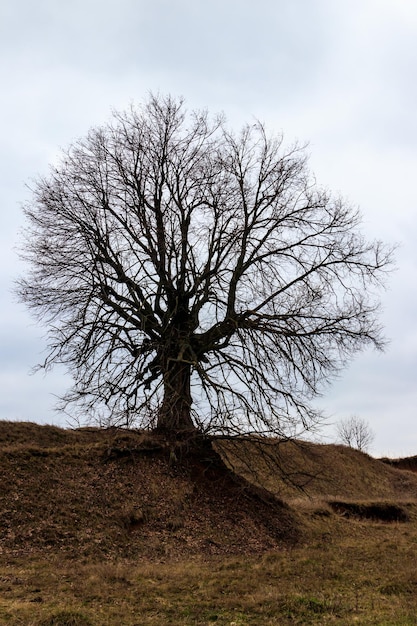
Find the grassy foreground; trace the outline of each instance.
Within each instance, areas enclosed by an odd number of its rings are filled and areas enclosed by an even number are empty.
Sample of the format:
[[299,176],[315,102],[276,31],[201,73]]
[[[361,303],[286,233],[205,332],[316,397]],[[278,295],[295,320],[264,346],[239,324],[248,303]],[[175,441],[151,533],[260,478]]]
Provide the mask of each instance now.
[[[230,449],[223,452],[240,473],[249,472],[247,460],[252,459],[252,477],[289,503],[282,520],[297,527],[297,541],[291,533],[276,534],[262,516],[253,517],[250,507],[221,495],[218,485],[206,481],[193,488],[185,475],[163,464],[162,457],[154,457],[132,436],[85,432],[78,433],[30,425],[0,424],[0,624],[15,626],[207,626],[215,623],[223,626],[313,624],[401,626],[417,624],[417,474],[399,470],[351,450],[333,446],[312,446],[282,449],[279,460],[304,487],[302,493],[271,471],[271,448],[259,458],[247,446],[240,456]],[[136,511],[134,520],[126,512],[126,499],[130,510]],[[258,524],[258,541],[254,537],[254,524]],[[144,516],[144,502],[151,513]]]
[[209,625],[213,623],[225,626],[307,624],[359,624],[401,626],[416,624],[417,606],[417,575],[415,569],[417,534],[415,528],[375,524],[364,533],[359,522],[357,538],[325,540],[314,545],[249,557],[198,559],[168,563],[138,563],[115,561],[96,563],[33,559],[2,563],[0,569],[0,623],[12,626],[118,626]]

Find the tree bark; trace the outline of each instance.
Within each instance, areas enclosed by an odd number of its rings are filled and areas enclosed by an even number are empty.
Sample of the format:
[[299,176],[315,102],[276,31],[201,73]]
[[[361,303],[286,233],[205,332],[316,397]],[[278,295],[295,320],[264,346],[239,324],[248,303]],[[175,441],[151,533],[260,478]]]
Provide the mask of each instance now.
[[167,431],[173,434],[177,434],[196,431],[196,428],[192,420],[191,413],[192,398],[191,395],[191,364],[180,361],[169,360],[163,376],[164,392],[164,398],[158,416],[157,429]]

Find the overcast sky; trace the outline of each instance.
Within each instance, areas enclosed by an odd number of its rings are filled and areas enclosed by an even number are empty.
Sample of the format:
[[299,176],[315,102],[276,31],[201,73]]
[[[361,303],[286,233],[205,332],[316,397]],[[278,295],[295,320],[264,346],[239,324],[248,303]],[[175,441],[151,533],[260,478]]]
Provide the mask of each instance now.
[[[44,173],[62,148],[109,118],[112,109],[124,109],[132,102],[145,100],[149,91],[185,96],[189,109],[206,107],[212,112],[224,111],[231,126],[238,128],[255,117],[265,122],[271,131],[283,131],[287,141],[309,142],[310,164],[318,182],[341,194],[362,209],[366,236],[400,244],[397,254],[397,267],[382,298],[384,307],[382,318],[390,344],[383,355],[370,351],[358,356],[319,402],[332,423],[354,414],[368,421],[376,436],[371,452],[376,455],[404,456],[417,454],[417,93],[417,4],[411,0],[157,0],[74,0],[65,3],[54,0],[2,0],[0,7],[1,86],[0,195],[1,200],[0,327],[0,419],[20,419],[66,425],[65,418],[53,412],[54,397],[70,385],[63,371],[29,376],[30,368],[42,359],[43,332],[11,294],[13,281],[22,269],[17,258],[18,232],[23,223],[20,204],[30,196],[26,186],[34,176]],[[331,442],[334,429],[331,425],[322,432]]]

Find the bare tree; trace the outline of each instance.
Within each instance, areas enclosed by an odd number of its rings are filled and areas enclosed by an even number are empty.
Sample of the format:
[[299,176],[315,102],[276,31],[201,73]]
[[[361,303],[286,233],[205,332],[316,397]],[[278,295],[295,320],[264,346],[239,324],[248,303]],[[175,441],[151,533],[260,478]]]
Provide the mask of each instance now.
[[352,416],[339,422],[337,428],[338,437],[342,443],[363,452],[367,451],[374,440],[375,436],[368,423],[364,419],[357,416]]
[[209,433],[240,433],[281,434],[312,426],[319,417],[309,402],[320,390],[320,385],[345,365],[349,357],[366,346],[383,347],[373,287],[378,287],[390,262],[391,251],[378,242],[367,242],[360,233],[358,212],[316,185],[309,173],[303,148],[285,146],[281,136],[269,137],[261,123],[245,126],[238,135],[228,130],[222,117],[211,118],[207,112],[187,112],[181,99],[151,96],[145,106],[114,114],[113,122],[92,131],[65,151],[59,165],[34,184],[33,198],[24,208],[28,223],[22,252],[31,269],[17,287],[20,297],[48,329],[48,355],[42,368],[64,363],[74,378],[74,386],[62,400],[107,419],[177,432],[193,430]]

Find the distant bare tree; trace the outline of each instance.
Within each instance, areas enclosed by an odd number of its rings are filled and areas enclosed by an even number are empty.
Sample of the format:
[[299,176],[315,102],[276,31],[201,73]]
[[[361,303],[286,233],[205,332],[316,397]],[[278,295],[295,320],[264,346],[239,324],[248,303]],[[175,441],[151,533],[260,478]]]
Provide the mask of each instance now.
[[368,423],[363,419],[357,416],[352,416],[339,422],[337,426],[337,431],[340,441],[344,444],[357,449],[363,452],[367,451],[374,440],[375,436]]
[[247,432],[279,435],[312,426],[319,417],[308,401],[320,391],[320,384],[336,373],[352,355],[367,346],[383,347],[373,287],[380,286],[392,252],[379,242],[367,242],[358,230],[359,213],[315,184],[307,169],[306,156],[298,146],[285,147],[281,136],[269,137],[261,123],[245,126],[238,135],[227,129],[221,117],[211,119],[206,111],[187,113],[181,100],[151,96],[145,106],[114,114],[114,122],[94,130],[70,147],[47,177],[35,182],[32,200],[24,207],[28,225],[22,256],[31,264],[27,277],[19,282],[19,296],[47,328],[49,352],[43,367],[64,363],[75,381],[63,404],[76,401],[83,415],[94,410],[101,420],[156,427],[172,432],[238,433]]

